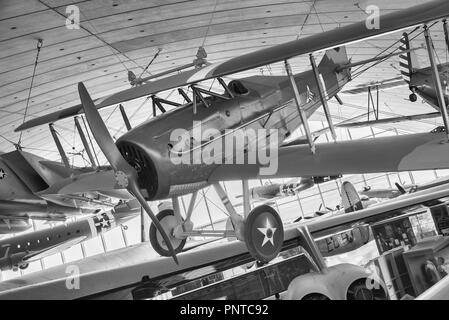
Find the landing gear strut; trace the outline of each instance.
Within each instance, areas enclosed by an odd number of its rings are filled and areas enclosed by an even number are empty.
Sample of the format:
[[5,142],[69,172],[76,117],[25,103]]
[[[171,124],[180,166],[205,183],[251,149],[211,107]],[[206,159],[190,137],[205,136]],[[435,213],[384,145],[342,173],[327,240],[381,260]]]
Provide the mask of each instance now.
[[[245,242],[249,252],[255,260],[263,264],[268,262],[277,257],[282,248],[284,237],[283,223],[277,211],[267,205],[263,205],[257,207],[250,211],[246,218],[234,213],[230,215],[230,221],[226,224],[230,227],[223,231],[217,230],[193,230],[193,224],[187,219],[180,219],[172,208],[167,208],[159,212],[156,216],[169,237],[172,245],[176,253],[181,252],[185,245],[187,237],[191,236],[236,238]],[[152,223],[150,227],[150,242],[156,252],[163,256],[171,256],[159,232]]]

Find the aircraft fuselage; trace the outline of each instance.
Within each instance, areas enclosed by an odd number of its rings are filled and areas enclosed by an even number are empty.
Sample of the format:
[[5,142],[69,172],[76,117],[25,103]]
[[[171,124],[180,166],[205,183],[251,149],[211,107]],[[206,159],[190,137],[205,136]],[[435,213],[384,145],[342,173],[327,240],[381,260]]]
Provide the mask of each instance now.
[[[225,137],[229,131],[236,132],[240,129],[249,130],[265,129],[266,135],[257,136],[257,140],[264,140],[267,146],[270,133],[267,129],[276,129],[277,147],[296,129],[302,124],[294,98],[294,94],[289,78],[285,76],[254,76],[238,80],[237,88],[244,88],[239,90],[233,90],[234,85],[230,82],[229,87],[235,96],[228,99],[213,97],[208,98],[208,107],[199,102],[195,114],[190,103],[147,121],[125,134],[117,140],[117,145],[125,159],[137,170],[139,185],[145,197],[149,200],[161,199],[190,193],[206,186],[209,175],[220,164],[214,163],[195,162],[175,164],[172,157],[177,155],[181,157],[187,153],[194,156],[195,152],[203,150],[211,141],[210,137],[195,139],[195,132],[200,126],[203,133],[210,129],[221,134],[217,137],[213,137],[212,141],[216,142]],[[341,47],[339,50],[333,50],[325,55],[318,68],[322,76],[326,99],[332,98],[350,79],[350,70],[336,71],[338,65],[347,62],[346,51]],[[312,71],[307,71],[293,76],[300,93],[301,106],[308,118],[321,106],[317,83]],[[184,130],[187,134],[176,141],[173,141],[173,130]],[[247,143],[244,148],[234,147],[231,153],[235,156],[239,153],[248,153]],[[227,161],[229,153],[218,155],[224,165]]]

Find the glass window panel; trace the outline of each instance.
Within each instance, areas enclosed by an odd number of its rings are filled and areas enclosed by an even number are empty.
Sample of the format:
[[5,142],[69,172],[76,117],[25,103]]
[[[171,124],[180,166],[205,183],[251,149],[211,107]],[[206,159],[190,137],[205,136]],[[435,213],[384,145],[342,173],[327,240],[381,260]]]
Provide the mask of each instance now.
[[54,266],[61,265],[63,262],[60,253],[57,253],[50,256],[43,258],[44,266],[44,268],[50,268]]
[[90,256],[102,253],[104,252],[102,242],[100,237],[97,237],[90,239],[83,242],[84,247],[86,256]]
[[63,252],[66,263],[83,259],[83,255],[82,250],[80,244],[73,246]]
[[104,234],[104,238],[106,245],[106,251],[110,251],[125,247],[125,244],[123,238],[122,232],[120,228],[115,228],[105,233]]
[[433,171],[431,170],[428,170],[424,171],[416,171],[412,172],[413,176],[415,180],[416,184],[420,184],[428,182],[435,180],[435,175]]
[[142,242],[141,241],[141,219],[140,214],[139,216],[127,222],[126,225],[128,227],[125,231],[128,246]]

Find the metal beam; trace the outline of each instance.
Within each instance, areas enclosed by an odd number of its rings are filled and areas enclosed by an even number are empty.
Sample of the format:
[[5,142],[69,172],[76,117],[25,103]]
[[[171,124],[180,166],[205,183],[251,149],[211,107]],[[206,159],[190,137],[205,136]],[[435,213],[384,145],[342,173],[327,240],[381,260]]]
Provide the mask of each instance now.
[[179,202],[179,198],[178,197],[174,197],[172,198],[172,202],[174,213],[174,215],[180,224],[181,224],[183,219],[181,214]]
[[70,168],[70,165],[68,159],[64,150],[61,144],[58,135],[57,137],[57,132],[55,131],[53,123],[50,123],[49,125],[50,131],[52,135],[63,163],[67,168]]
[[195,88],[198,92],[202,93],[219,98],[224,100],[228,100],[232,98],[231,97],[220,94],[215,92],[198,87],[195,87]]
[[157,106],[159,110],[163,113],[167,112],[166,111],[164,107],[162,105],[160,99],[153,95],[152,97],[151,95],[152,103],[153,113],[153,117],[156,117],[156,106]]
[[178,88],[178,92],[184,99],[187,103],[191,103],[192,101],[187,94],[182,88]]
[[445,102],[445,98],[441,81],[433,50],[433,44],[430,35],[428,27],[424,25],[424,34],[426,42],[431,68],[435,87],[444,125],[446,130],[446,134],[449,141],[449,120],[446,103]]
[[288,77],[289,77],[294,94],[294,98],[297,108],[300,117],[304,128],[305,129],[306,137],[312,153],[315,154],[315,145],[314,143],[312,134],[308,123],[307,117],[304,111],[301,106],[301,101],[299,91],[296,84],[292,71],[291,67],[288,61],[289,60],[285,60],[285,67]]
[[95,159],[88,143],[85,136],[81,126],[79,122],[78,117],[74,117],[75,124],[79,134],[85,150],[88,156],[91,163],[92,168],[97,169],[97,165]]
[[132,129],[132,127],[126,113],[122,104],[120,104],[119,107],[120,111],[126,127],[128,131]]
[[445,38],[445,41],[448,52],[449,50],[449,32],[447,20],[445,20],[447,19],[443,20],[443,26]]
[[315,78],[320,98],[324,111],[329,127],[333,140],[335,141],[337,137],[334,125],[331,116],[324,90],[324,82],[320,73],[316,65],[315,59],[314,58],[312,54],[310,54],[310,60],[312,68]]
[[198,191],[196,191],[193,193],[192,194],[189,205],[186,215],[186,217],[185,221],[189,221],[192,215],[194,208],[195,203],[198,193]]
[[223,189],[221,185],[218,183],[214,183],[213,186],[215,190],[220,198],[223,204],[227,210],[230,216],[233,217],[239,216],[234,207],[231,203],[226,193]]
[[234,98],[234,96],[232,92],[226,84],[222,78],[218,77],[217,79],[220,84],[224,89],[227,94],[232,98]]
[[200,89],[192,85],[191,87],[193,94],[193,100],[196,101],[196,97],[203,103],[206,108],[210,107],[209,106],[209,105],[205,99],[202,95]]
[[244,179],[245,180],[242,180],[243,205],[244,211],[243,213],[245,218],[247,218],[251,209],[250,198],[249,193],[249,189],[248,180]]

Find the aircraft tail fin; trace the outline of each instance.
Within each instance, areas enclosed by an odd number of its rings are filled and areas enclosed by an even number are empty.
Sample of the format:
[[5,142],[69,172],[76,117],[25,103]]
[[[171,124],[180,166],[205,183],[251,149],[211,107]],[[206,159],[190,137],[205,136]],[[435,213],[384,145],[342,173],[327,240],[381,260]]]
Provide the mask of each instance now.
[[[327,95],[329,99],[342,90],[344,86],[351,78],[351,72],[350,68],[344,68],[350,63],[345,46],[334,48],[326,51],[318,66],[322,83],[324,84],[325,95]],[[341,70],[337,73],[336,70]]]
[[342,204],[344,208],[346,213],[357,211],[363,209],[363,205],[359,195],[351,182],[345,181],[342,185],[341,194],[342,200]]
[[417,58],[415,52],[409,50],[411,49],[409,39],[407,33],[404,33],[400,41],[400,49],[403,53],[399,57],[399,65],[401,74],[404,80],[410,85],[411,77],[414,72],[419,66]]

